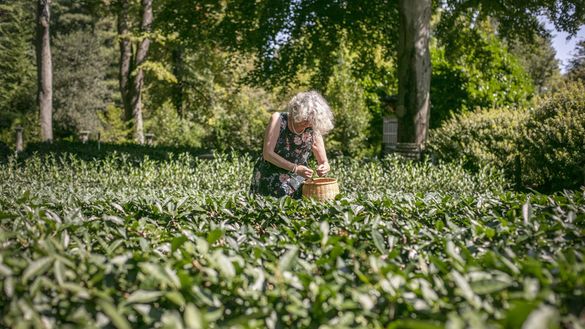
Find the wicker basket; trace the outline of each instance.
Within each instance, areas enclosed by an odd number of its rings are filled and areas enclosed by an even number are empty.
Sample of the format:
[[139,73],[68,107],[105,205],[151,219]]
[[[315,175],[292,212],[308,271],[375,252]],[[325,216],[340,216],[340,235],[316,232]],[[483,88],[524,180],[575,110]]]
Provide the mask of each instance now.
[[339,187],[336,178],[315,178],[313,179],[309,179],[305,181],[302,187],[302,192],[303,196],[316,199],[320,201],[330,200],[334,199],[337,194],[339,194]]

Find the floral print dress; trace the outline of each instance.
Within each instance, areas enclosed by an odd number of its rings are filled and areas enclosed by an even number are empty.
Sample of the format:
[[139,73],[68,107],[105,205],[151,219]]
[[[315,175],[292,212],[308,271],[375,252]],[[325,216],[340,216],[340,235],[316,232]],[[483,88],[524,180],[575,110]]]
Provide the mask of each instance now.
[[[302,197],[301,186],[305,178],[275,165],[261,158],[255,164],[250,189],[250,193],[268,196],[281,197],[287,195],[297,199]],[[283,158],[295,164],[307,166],[307,161],[312,149],[313,139],[313,132],[312,128],[306,128],[302,134],[296,134],[288,128],[288,113],[280,113],[280,133],[274,151]]]

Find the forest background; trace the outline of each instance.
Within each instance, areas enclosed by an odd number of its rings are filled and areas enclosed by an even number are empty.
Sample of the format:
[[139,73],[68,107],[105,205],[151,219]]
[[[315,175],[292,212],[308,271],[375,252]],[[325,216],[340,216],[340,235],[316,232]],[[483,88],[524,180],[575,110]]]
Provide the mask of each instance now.
[[[197,1],[53,0],[51,4],[50,27],[53,76],[53,128],[55,140],[76,140],[80,131],[89,131],[92,139],[99,133],[103,142],[124,143],[136,141],[136,117],[132,112],[132,95],[124,95],[123,86],[141,81],[140,97],[143,132],[155,134],[156,144],[187,146],[200,149],[258,151],[261,147],[265,125],[271,112],[284,110],[287,101],[297,92],[309,89],[321,90],[332,106],[336,120],[336,128],[326,141],[330,153],[359,157],[379,155],[382,149],[382,118],[392,112],[393,95],[398,93],[397,53],[399,14],[397,3],[390,1]],[[437,128],[454,116],[499,108],[532,108],[539,97],[563,89],[567,81],[583,81],[585,69],[585,41],[580,41],[565,75],[561,75],[549,33],[535,15],[517,16],[508,11],[515,4],[463,1],[452,4],[433,1],[430,48],[432,67],[430,128]],[[14,129],[23,126],[27,143],[41,140],[37,100],[37,61],[35,53],[37,3],[29,0],[0,1],[0,140],[8,145],[14,145]],[[574,33],[581,24],[583,7],[579,4],[563,1],[538,1],[522,10],[557,12],[557,26]],[[144,25],[145,6],[152,5],[149,25]],[[146,40],[148,53],[138,54]]]

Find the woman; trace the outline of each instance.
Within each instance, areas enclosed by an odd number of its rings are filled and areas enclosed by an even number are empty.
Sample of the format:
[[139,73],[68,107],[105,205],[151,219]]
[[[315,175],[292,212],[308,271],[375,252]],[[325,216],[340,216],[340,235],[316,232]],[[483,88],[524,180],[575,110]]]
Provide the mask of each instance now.
[[312,150],[318,165],[315,171],[319,177],[328,173],[330,168],[327,158],[322,136],[329,132],[333,127],[333,116],[329,106],[323,97],[317,91],[301,92],[293,97],[287,106],[287,113],[274,113],[266,130],[264,141],[262,158],[257,161],[254,168],[250,192],[268,196],[280,197],[288,195],[294,198],[302,198],[301,185],[305,179],[312,177],[313,171],[306,163]]

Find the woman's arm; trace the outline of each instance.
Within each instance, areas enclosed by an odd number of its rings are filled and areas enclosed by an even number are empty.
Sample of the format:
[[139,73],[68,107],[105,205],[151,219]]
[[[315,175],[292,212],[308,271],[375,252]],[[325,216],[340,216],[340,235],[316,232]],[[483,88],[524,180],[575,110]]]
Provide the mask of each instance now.
[[315,131],[312,149],[318,165],[317,169],[317,173],[320,177],[326,174],[330,171],[330,167],[328,161],[324,144],[323,138],[321,134]]
[[310,177],[313,171],[309,168],[301,165],[297,165],[283,158],[274,151],[280,132],[280,113],[274,113],[266,129],[263,148],[263,159],[275,165],[288,171],[292,171],[296,167],[295,173],[305,177]]

